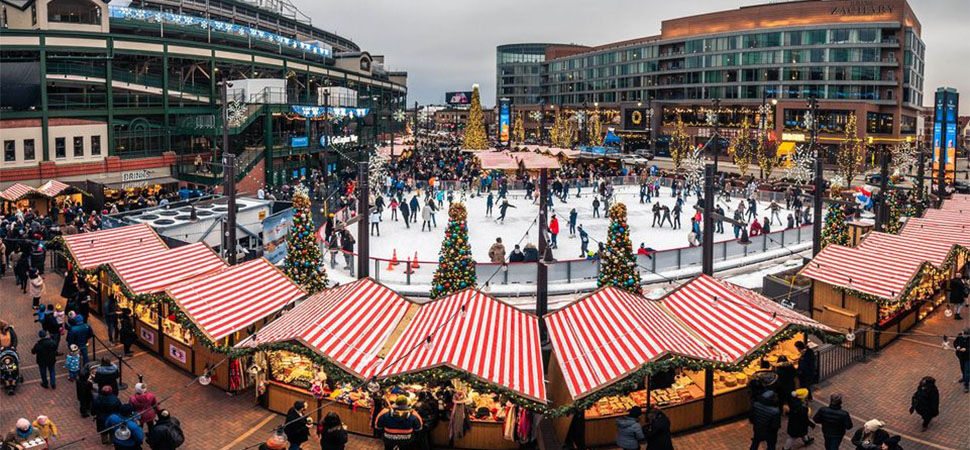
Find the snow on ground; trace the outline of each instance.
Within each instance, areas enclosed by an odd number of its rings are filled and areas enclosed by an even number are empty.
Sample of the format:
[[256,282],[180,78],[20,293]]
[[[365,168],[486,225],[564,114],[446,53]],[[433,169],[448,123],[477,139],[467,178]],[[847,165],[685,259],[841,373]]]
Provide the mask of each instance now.
[[[509,254],[517,242],[524,248],[526,243],[538,244],[537,225],[531,225],[538,215],[538,205],[524,198],[524,191],[509,191],[509,202],[516,208],[510,208],[504,223],[495,222],[499,215],[498,200],[490,217],[485,216],[485,196],[466,198],[470,242],[473,255],[477,261],[488,262],[488,250],[497,237],[501,237]],[[444,208],[436,213],[437,228],[421,232],[421,213],[418,214],[418,221],[406,229],[402,220],[390,221],[390,210],[384,210],[380,236],[370,236],[371,257],[390,258],[396,249],[398,259],[414,258],[416,252],[419,261],[437,261],[447,222],[447,199]],[[639,204],[639,186],[615,186],[615,200],[627,204],[633,246],[638,248],[641,242],[657,251],[688,246],[687,236],[690,230],[690,219],[694,213],[693,205],[697,202],[697,197],[691,196],[685,200],[680,229],[675,230],[666,225],[662,228],[652,226],[652,204]],[[581,198],[576,198],[574,188],[566,204],[555,199],[550,213],[558,217],[560,224],[558,248],[553,250],[553,257],[558,260],[577,259],[580,254],[580,238],[569,236],[568,217],[570,209],[577,208],[578,222],[590,236],[590,250],[596,250],[598,241],[605,241],[609,222],[600,205],[600,218],[592,217],[592,188],[583,188]],[[668,187],[661,187],[661,196],[653,198],[654,203],[659,201],[672,209],[676,201]],[[734,239],[732,225],[725,223],[724,234],[715,234],[715,242]],[[734,198],[729,204],[719,203],[731,217],[740,200]],[[769,214],[767,202],[759,202],[758,215],[762,218]],[[790,211],[782,209],[780,216],[783,222]],[[775,230],[783,228],[776,220],[772,225]],[[357,226],[352,226],[352,231],[356,237]],[[456,193],[455,200],[459,200],[462,194]]]

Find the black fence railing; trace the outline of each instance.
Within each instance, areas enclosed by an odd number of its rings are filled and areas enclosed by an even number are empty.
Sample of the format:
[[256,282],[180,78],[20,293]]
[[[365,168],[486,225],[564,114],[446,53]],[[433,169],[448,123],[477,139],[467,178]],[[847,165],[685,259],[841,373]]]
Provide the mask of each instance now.
[[867,340],[874,338],[875,333],[871,332],[858,332],[852,342],[847,341],[841,344],[826,344],[820,347],[817,352],[818,376],[821,382],[837,374],[851,365],[855,363],[864,361],[875,352],[869,348]]

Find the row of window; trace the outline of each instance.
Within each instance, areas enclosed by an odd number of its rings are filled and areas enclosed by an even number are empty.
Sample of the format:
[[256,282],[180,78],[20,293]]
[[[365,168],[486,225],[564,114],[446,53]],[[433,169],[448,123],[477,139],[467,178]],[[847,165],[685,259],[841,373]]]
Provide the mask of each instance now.
[[[37,159],[35,139],[23,139],[23,161],[32,161]],[[16,140],[3,140],[4,162],[12,162],[16,161]],[[67,138],[63,137],[56,137],[54,144],[54,155],[56,159],[62,159],[67,157]],[[72,140],[72,156],[76,158],[80,158],[85,156],[84,147],[84,136],[75,136]],[[101,135],[90,136],[90,156],[97,156],[101,155]]]

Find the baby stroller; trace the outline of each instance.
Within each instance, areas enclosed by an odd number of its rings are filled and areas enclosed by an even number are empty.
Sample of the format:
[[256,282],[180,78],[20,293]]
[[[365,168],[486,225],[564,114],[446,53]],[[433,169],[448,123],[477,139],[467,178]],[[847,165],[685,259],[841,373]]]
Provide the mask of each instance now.
[[7,348],[0,349],[0,380],[4,389],[9,396],[14,394],[18,385],[23,382],[23,378],[20,373],[19,358],[18,354],[14,348]]

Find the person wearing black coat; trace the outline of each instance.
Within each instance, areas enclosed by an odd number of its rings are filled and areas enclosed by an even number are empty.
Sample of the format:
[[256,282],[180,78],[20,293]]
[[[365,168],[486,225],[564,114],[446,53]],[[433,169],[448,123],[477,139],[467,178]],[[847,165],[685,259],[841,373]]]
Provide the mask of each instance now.
[[814,350],[806,345],[805,341],[795,341],[795,347],[800,353],[800,357],[798,361],[798,373],[799,387],[809,389],[809,400],[811,400],[811,386],[815,384],[817,380],[816,371],[817,373],[817,356]]
[[93,398],[93,385],[91,381],[90,371],[88,365],[81,365],[77,379],[75,380],[76,394],[79,404],[79,408],[81,417],[84,418],[88,417],[92,408]]
[[791,399],[791,393],[795,390],[796,386],[797,371],[792,363],[788,361],[787,357],[783,355],[778,357],[778,364],[775,370],[778,377],[773,387],[779,401],[778,405],[782,407],[789,404]]
[[422,428],[417,434],[415,440],[417,444],[416,448],[420,450],[429,450],[432,448],[431,443],[431,433],[438,424],[439,420],[439,405],[437,400],[430,391],[425,390],[418,393],[418,400],[415,406],[415,411],[422,419]]
[[120,340],[123,345],[123,348],[125,356],[132,356],[131,347],[137,340],[137,336],[135,332],[131,310],[128,308],[122,308],[119,322],[120,332]]
[[[95,416],[95,420],[98,433],[106,429],[105,423],[108,417],[119,412],[122,405],[120,401],[111,386],[107,385],[100,388],[100,394],[93,400],[91,411]],[[101,433],[102,444],[107,444],[110,440],[111,433]]]
[[348,440],[348,435],[346,429],[337,413],[333,412],[329,412],[322,422],[319,434],[321,450],[344,450]]
[[854,433],[851,439],[852,444],[856,446],[856,450],[882,450],[883,443],[887,443],[892,439],[889,433],[883,429],[884,423],[876,418],[868,421],[859,429]]
[[[39,331],[38,334],[40,339],[36,342],[31,351],[36,357],[36,361],[39,367],[41,378],[41,387],[46,388],[56,389],[56,375],[55,371],[57,347],[57,343],[44,331]],[[48,381],[48,374],[50,379]]]
[[671,424],[669,419],[660,409],[652,409],[647,412],[645,424],[643,430],[646,442],[646,450],[674,450],[670,428]]
[[925,431],[933,418],[939,415],[939,392],[936,386],[934,377],[929,376],[922,378],[915,393],[913,394],[911,399],[910,414],[917,412],[923,420],[922,425],[922,431]]
[[184,435],[179,420],[171,416],[168,410],[163,410],[158,413],[157,419],[146,436],[146,441],[152,450],[174,450],[184,443]]
[[809,417],[809,409],[806,403],[808,396],[808,389],[804,388],[800,388],[794,392],[794,396],[791,401],[789,407],[789,418],[786,430],[788,437],[783,448],[786,450],[790,450],[796,441],[800,438],[803,442],[804,446],[809,446],[815,439],[808,436],[809,428],[815,429],[816,425]]
[[842,398],[841,394],[833,394],[830,398],[829,406],[820,408],[811,419],[816,423],[821,425],[824,439],[824,450],[839,450],[841,442],[847,431],[854,427],[850,416],[848,412],[842,409]]
[[778,436],[778,432],[781,426],[781,420],[782,414],[781,409],[777,406],[777,398],[774,391],[766,391],[756,400],[752,407],[750,414],[749,419],[753,427],[753,435],[750,450],[758,450],[761,442],[765,442],[767,450],[775,450]]
[[291,448],[298,448],[303,443],[309,440],[309,430],[307,417],[303,415],[306,406],[303,401],[295,401],[293,407],[287,411],[285,422],[284,431]]

